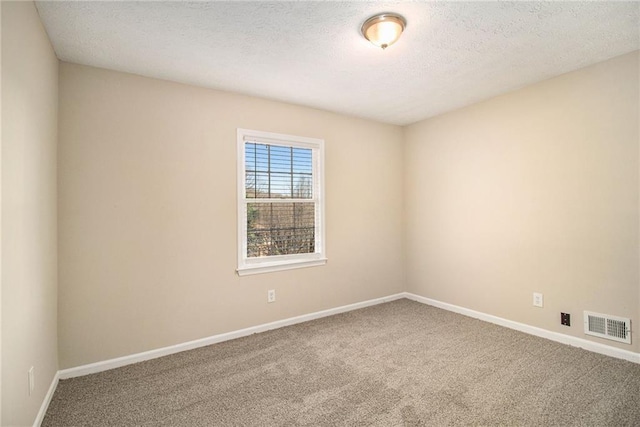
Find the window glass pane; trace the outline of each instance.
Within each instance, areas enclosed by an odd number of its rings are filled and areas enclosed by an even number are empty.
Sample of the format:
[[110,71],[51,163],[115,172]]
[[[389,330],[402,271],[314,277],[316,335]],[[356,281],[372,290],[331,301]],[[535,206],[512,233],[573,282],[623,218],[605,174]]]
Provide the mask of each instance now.
[[247,203],[247,257],[255,257],[308,253],[315,253],[315,204],[311,202],[291,203],[274,202],[270,203]]
[[305,174],[301,174],[293,173],[293,180],[294,183],[293,188],[293,197],[298,198],[305,199],[313,197],[313,182],[312,175]]
[[279,199],[300,198],[313,198],[313,158],[311,149],[290,147],[250,142],[245,142],[245,193],[247,198],[275,198]]
[[246,198],[254,198],[258,197],[256,194],[256,176],[255,172],[246,171],[245,176],[245,190]]
[[255,152],[255,168],[257,171],[268,172],[268,146],[264,144],[253,144]]
[[292,160],[293,164],[294,172],[312,174],[312,153],[310,149],[298,148],[293,148],[293,158]]
[[282,173],[274,172],[270,175],[271,177],[271,198],[292,198],[291,183],[291,173]]
[[291,153],[292,148],[272,145],[269,150],[270,158],[270,164],[271,172],[283,172],[290,173],[291,171],[292,156]]

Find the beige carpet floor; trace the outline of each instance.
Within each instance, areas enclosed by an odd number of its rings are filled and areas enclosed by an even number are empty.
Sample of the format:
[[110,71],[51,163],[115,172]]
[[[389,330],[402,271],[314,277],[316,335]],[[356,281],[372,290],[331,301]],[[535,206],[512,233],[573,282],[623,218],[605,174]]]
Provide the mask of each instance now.
[[393,302],[288,327],[83,377],[60,381],[42,426],[348,426],[541,425],[640,426],[640,365],[592,353],[407,300]]

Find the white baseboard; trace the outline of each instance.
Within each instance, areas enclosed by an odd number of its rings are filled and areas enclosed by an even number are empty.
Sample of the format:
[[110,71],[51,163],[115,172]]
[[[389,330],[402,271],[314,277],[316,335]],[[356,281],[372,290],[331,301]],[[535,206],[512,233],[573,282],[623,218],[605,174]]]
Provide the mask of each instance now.
[[640,353],[625,350],[599,343],[551,331],[487,314],[451,304],[406,292],[402,295],[408,299],[478,319],[533,335],[594,352],[640,364]]
[[60,379],[66,379],[100,372],[172,354],[230,340],[235,339],[262,332],[333,315],[392,301],[405,298],[404,292],[384,297],[365,301],[294,317],[256,326],[204,338],[144,352],[121,357],[57,371]]
[[431,299],[407,292],[397,294],[307,314],[264,324],[157,349],[58,371],[53,381],[40,410],[34,426],[39,426],[49,405],[59,379],[66,379],[100,372],[160,357],[243,337],[262,332],[375,305],[404,298],[447,310],[519,331],[609,356],[630,361],[640,364],[640,354],[606,345],[524,324],[440,301]]
[[53,379],[47,392],[34,422],[33,427],[40,427],[53,396],[57,386],[60,376],[60,371],[57,371]]

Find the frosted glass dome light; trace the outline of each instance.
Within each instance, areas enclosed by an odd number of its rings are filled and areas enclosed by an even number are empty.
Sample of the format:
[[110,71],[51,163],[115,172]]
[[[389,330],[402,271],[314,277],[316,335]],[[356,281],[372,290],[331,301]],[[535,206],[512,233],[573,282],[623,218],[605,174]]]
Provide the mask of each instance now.
[[405,28],[406,24],[406,20],[400,15],[389,13],[382,14],[376,15],[364,22],[361,29],[363,36],[373,44],[383,49],[383,50],[397,41]]

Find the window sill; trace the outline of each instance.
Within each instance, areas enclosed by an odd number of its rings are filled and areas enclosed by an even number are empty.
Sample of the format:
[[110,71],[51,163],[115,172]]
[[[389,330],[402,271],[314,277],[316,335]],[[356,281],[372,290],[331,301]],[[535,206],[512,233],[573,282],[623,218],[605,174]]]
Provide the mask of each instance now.
[[287,270],[310,267],[324,265],[327,261],[326,257],[319,259],[296,261],[291,261],[284,263],[271,263],[273,264],[263,263],[254,265],[244,266],[236,270],[239,276],[258,274]]

